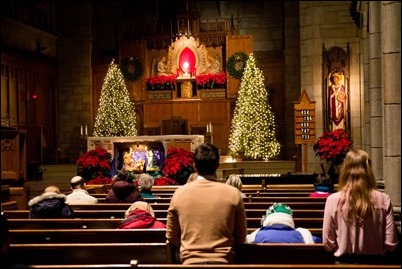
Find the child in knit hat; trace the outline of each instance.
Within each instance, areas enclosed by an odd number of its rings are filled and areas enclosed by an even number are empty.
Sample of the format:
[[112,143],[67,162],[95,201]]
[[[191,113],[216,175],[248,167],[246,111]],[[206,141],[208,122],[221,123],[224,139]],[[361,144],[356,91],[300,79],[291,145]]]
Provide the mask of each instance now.
[[291,208],[285,204],[281,203],[275,203],[269,207],[261,221],[262,227],[253,232],[246,237],[246,243],[301,243],[312,244],[321,242],[320,238],[312,235],[308,229],[302,228],[295,228],[294,221],[292,215],[293,213]]

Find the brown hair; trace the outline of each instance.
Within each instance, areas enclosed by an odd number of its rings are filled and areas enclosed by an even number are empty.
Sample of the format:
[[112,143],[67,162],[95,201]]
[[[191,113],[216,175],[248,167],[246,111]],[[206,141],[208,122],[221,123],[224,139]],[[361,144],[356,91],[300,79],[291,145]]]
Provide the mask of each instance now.
[[376,188],[376,181],[372,170],[371,161],[368,155],[365,151],[356,149],[358,150],[350,150],[347,154],[341,167],[339,179],[339,190],[342,192],[339,207],[342,212],[345,204],[349,204],[346,213],[346,219],[350,222],[363,225],[365,218],[373,214],[373,205],[371,199],[371,191]]

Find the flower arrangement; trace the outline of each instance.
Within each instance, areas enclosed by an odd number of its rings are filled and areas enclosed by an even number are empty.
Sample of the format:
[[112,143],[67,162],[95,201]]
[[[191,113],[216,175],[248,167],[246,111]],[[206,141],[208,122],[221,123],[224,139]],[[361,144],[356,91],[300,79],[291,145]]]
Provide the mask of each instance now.
[[224,86],[226,82],[226,73],[224,72],[218,72],[220,73],[216,73],[210,74],[212,73],[205,74],[201,74],[196,76],[196,85],[200,88],[206,89],[210,89],[214,88],[214,86],[217,88],[224,88]]
[[352,142],[350,138],[350,134],[343,129],[335,129],[335,130],[323,133],[322,135],[314,145],[313,148],[317,155],[319,156],[321,160],[325,160],[337,166],[342,163],[347,153],[351,148]]
[[177,77],[177,75],[168,75],[166,76],[156,76],[148,78],[146,82],[146,86],[147,90],[151,91],[166,90],[174,90],[175,86],[175,81]]
[[110,184],[112,181],[110,177],[112,155],[103,148],[97,148],[81,154],[77,161],[77,174],[84,178],[87,184]]
[[163,166],[162,172],[164,177],[156,178],[154,185],[182,185],[186,183],[189,175],[195,171],[193,164],[194,162],[194,153],[181,148],[172,147],[168,150]]

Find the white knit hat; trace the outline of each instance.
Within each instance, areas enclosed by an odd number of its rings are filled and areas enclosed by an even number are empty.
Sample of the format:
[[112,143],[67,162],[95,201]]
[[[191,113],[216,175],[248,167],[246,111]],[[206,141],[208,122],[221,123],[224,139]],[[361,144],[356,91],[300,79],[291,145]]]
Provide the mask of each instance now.
[[280,224],[295,228],[294,219],[293,221],[292,213],[292,209],[288,206],[285,204],[279,203],[275,203],[271,206],[270,206],[266,212],[266,214],[262,219],[262,226],[269,226],[275,224]]

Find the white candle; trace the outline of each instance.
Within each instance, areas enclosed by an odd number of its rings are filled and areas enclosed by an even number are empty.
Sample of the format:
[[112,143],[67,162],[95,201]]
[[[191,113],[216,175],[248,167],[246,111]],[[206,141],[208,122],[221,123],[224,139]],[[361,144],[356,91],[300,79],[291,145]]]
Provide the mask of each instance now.
[[209,121],[206,126],[206,132],[209,133],[210,132],[210,128]]
[[88,134],[88,128],[86,124],[85,126],[85,132],[84,133],[86,137]]
[[83,125],[81,125],[80,128],[80,135],[83,136]]

